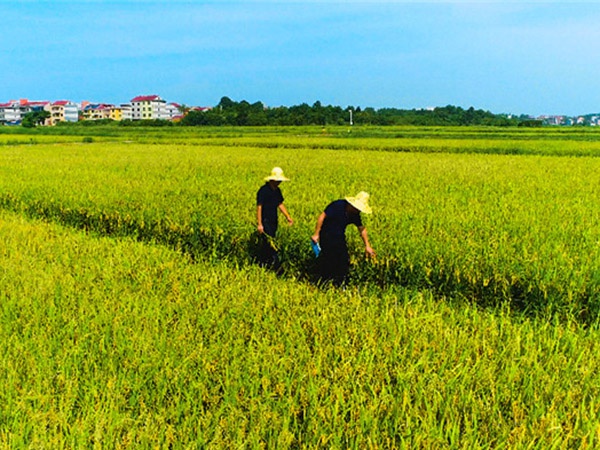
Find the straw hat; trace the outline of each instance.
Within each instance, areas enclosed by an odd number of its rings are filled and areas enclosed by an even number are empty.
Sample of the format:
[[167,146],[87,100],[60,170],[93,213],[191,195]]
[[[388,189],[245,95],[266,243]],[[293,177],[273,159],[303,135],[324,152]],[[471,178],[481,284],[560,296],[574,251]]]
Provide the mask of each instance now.
[[270,180],[277,181],[289,181],[289,179],[284,176],[283,171],[280,167],[274,167],[271,172],[269,176],[265,178],[265,181],[272,181]]
[[361,191],[354,197],[346,197],[345,200],[349,202],[353,206],[360,211],[366,214],[371,214],[373,209],[368,205],[369,195],[367,192]]

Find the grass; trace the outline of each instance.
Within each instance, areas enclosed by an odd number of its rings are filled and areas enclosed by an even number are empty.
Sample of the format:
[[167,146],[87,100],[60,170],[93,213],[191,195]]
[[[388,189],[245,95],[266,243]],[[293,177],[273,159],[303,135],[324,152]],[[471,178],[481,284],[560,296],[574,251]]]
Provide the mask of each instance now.
[[358,289],[319,291],[310,285],[280,280],[254,267],[238,269],[221,264],[192,263],[183,254],[160,247],[126,240],[92,237],[83,233],[5,213],[0,218],[0,234],[4,243],[1,265],[1,374],[0,444],[10,448],[199,448],[204,447],[349,448],[387,447],[412,448],[595,447],[598,443],[598,329],[584,329],[580,325],[521,319],[501,310],[490,312],[398,288],[376,293]]
[[[597,448],[600,444],[599,324],[592,308],[597,299],[597,166],[595,157],[381,152],[384,137],[367,145],[369,151],[315,148],[321,137],[299,137],[287,128],[286,137],[261,135],[259,130],[213,130],[209,133],[240,133],[238,145],[219,144],[196,132],[163,131],[154,144],[96,139],[83,145],[80,135],[71,143],[2,146],[0,170],[0,253],[0,448]],[[345,290],[315,288],[297,272],[311,262],[307,241],[319,211],[331,200],[368,186],[376,214],[365,219],[379,259],[373,266],[362,260],[356,233],[350,229],[354,283]],[[253,233],[254,193],[273,165],[281,165],[293,181],[282,187],[296,226],[282,229],[279,238],[288,268],[282,279],[251,264],[246,252]],[[425,133],[457,133],[461,130],[406,130],[435,147]],[[523,301],[535,301],[552,311],[538,315]],[[258,145],[270,140],[299,144],[298,148]],[[467,147],[475,129],[464,129]],[[552,130],[544,139],[564,133]]]
[[273,148],[265,155],[263,148],[213,145],[179,145],[95,142],[87,144],[38,145],[31,148],[13,147],[4,149],[0,177],[0,205],[10,210],[107,235],[132,237],[147,242],[159,242],[192,255],[248,264],[254,229],[254,196],[264,177],[274,165],[281,165],[293,181],[283,186],[286,202],[297,223],[292,229],[282,226],[280,241],[288,275],[293,278],[311,277],[311,254],[307,243],[317,216],[330,201],[364,190],[370,192],[376,214],[365,219],[379,257],[374,266],[362,262],[356,233],[349,231],[354,260],[360,268],[352,272],[359,282],[385,286],[395,285],[432,290],[440,296],[462,296],[483,306],[506,303],[532,314],[574,316],[584,323],[593,323],[600,310],[599,295],[600,207],[594,186],[598,185],[598,158],[590,157],[569,158],[564,156],[421,153]]

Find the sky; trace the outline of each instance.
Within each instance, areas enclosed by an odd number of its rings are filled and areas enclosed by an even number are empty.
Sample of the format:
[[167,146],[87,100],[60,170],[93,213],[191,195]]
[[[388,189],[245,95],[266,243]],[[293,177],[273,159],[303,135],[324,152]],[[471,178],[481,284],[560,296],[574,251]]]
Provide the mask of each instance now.
[[16,99],[90,101],[117,104],[126,103],[138,95],[157,94],[167,101],[193,106],[215,106],[224,95],[235,101],[261,102],[268,106],[290,106],[319,101],[324,105],[410,109],[451,105],[486,110],[494,113],[542,115],[576,115],[600,112],[600,2],[590,1],[396,1],[274,1],[108,1],[90,0],[68,1],[0,0],[2,35],[0,42],[0,103]]

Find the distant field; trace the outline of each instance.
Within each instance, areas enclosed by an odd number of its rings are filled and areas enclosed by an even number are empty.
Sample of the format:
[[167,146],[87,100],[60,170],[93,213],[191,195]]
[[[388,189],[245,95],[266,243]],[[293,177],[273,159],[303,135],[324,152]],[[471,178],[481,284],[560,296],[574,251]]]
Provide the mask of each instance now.
[[[600,145],[597,141],[550,141],[537,131],[538,140],[523,140],[523,146],[537,144],[540,153],[552,147],[554,156],[537,154],[507,155],[494,153],[491,148],[507,145],[502,139],[466,138],[347,138],[343,133],[324,135],[314,128],[304,135],[268,129],[264,136],[254,129],[246,135],[226,137],[168,128],[152,137],[143,132],[139,139],[157,142],[140,144],[128,134],[125,140],[5,146],[0,171],[0,204],[7,209],[114,236],[127,236],[164,243],[192,254],[247,263],[253,238],[255,193],[272,166],[281,165],[293,180],[284,186],[286,203],[297,220],[295,228],[282,230],[281,241],[289,275],[299,278],[310,277],[310,253],[307,242],[319,213],[332,200],[364,190],[371,193],[376,214],[366,220],[379,256],[375,265],[361,263],[353,275],[361,282],[378,286],[396,285],[433,291],[437,295],[463,297],[482,305],[499,305],[507,301],[519,309],[572,316],[589,323],[599,312],[600,272],[600,198],[597,191],[600,179],[600,159],[593,157],[565,157],[558,149]],[[486,146],[489,152],[468,152],[475,145]],[[408,145],[412,151],[394,152],[393,148]],[[443,151],[452,144],[461,152]],[[408,129],[403,133],[417,135],[419,130]],[[444,130],[420,130],[434,135]],[[459,129],[445,132],[460,136]],[[464,129],[468,137],[475,131]]]
[[[337,448],[401,447],[410,448],[596,447],[599,443],[598,318],[600,307],[600,133],[590,129],[346,128],[217,129],[76,127],[21,134],[19,129],[0,130],[0,234],[5,245],[0,266],[2,384],[9,387],[0,396],[0,442],[7,447],[60,448],[218,447]],[[311,284],[313,261],[308,243],[317,217],[330,200],[368,190],[375,214],[364,218],[378,257],[374,263],[364,260],[356,230],[348,230],[354,266],[349,290],[318,289]],[[292,181],[282,186],[287,206],[296,222],[292,228],[282,227],[279,238],[286,273],[278,279],[252,265],[256,190],[274,165],[282,166]]]

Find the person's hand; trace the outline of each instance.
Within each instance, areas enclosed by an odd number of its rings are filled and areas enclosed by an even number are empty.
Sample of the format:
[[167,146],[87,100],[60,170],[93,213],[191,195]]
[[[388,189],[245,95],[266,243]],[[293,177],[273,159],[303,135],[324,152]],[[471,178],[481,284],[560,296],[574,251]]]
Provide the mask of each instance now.
[[294,222],[292,218],[290,217],[287,218],[288,224],[290,226],[292,226]]
[[319,241],[319,236],[320,235],[316,234],[312,236],[311,237],[311,238],[314,243],[318,243]]
[[368,257],[375,258],[376,256],[376,254],[373,248],[369,246],[368,245],[365,249],[366,253]]
[[257,230],[259,234],[263,234],[264,232],[264,226],[262,225],[258,225],[257,228]]

